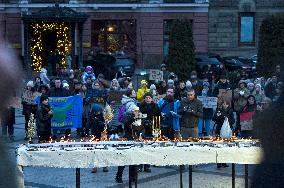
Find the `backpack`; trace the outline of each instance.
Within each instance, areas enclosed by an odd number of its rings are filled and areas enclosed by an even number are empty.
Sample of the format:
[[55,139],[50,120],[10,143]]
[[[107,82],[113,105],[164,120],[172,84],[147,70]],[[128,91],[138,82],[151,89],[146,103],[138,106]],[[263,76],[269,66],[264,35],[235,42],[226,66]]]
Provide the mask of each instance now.
[[119,123],[123,123],[124,119],[124,117],[126,110],[126,105],[121,105],[118,110],[118,121]]

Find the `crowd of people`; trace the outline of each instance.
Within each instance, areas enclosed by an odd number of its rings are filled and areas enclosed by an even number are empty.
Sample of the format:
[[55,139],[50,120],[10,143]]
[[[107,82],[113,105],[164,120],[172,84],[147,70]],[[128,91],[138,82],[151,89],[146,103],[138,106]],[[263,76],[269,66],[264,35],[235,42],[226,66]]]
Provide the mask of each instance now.
[[[104,129],[105,121],[103,115],[104,106],[106,102],[112,105],[116,104],[118,108],[114,109],[115,118],[118,122],[108,127],[109,135],[116,139],[123,137],[129,140],[144,138],[152,138],[153,117],[160,117],[160,124],[161,134],[170,139],[184,139],[201,137],[205,137],[211,135],[219,136],[223,123],[227,117],[230,126],[235,135],[244,138],[254,137],[253,130],[253,117],[268,107],[272,103],[277,102],[284,84],[280,80],[280,65],[277,65],[274,73],[271,78],[267,78],[250,74],[244,71],[231,81],[228,76],[229,72],[223,66],[216,68],[209,67],[200,73],[192,71],[187,80],[179,80],[178,75],[168,71],[166,65],[162,63],[161,68],[164,77],[163,81],[154,81],[142,80],[140,83],[140,88],[134,89],[131,78],[126,76],[121,68],[113,80],[109,81],[105,79],[103,74],[95,75],[92,67],[88,66],[80,71],[66,70],[59,71],[57,77],[52,79],[48,77],[46,68],[42,68],[40,76],[28,81],[25,90],[40,93],[40,107],[35,103],[30,103],[26,101],[22,100],[23,110],[23,114],[25,118],[25,130],[27,131],[30,114],[36,114],[37,122],[37,133],[39,138],[39,142],[47,142],[51,138],[58,139],[61,134],[65,134],[65,138],[69,138],[71,134],[71,129],[51,129],[51,119],[54,112],[51,108],[48,102],[48,97],[63,97],[79,95],[83,98],[83,106],[84,110],[82,120],[82,128],[77,129],[77,137],[84,137],[90,135],[95,135],[99,140]],[[2,134],[7,136],[7,130],[11,140],[13,140],[13,126],[15,117],[15,109],[12,107],[8,107],[2,119]],[[204,108],[202,103],[197,96],[218,97],[217,108]],[[99,102],[92,100],[89,94],[99,90],[106,90],[109,95],[105,100]],[[116,181],[122,183],[122,175],[124,167],[118,167]],[[146,164],[139,167],[137,171],[151,172],[150,166]],[[220,94],[220,90],[231,91],[231,97],[225,97]],[[115,91],[116,94],[121,92],[121,98],[110,94]],[[131,166],[131,170],[137,170],[137,166]],[[107,167],[103,169],[107,172]],[[92,170],[96,173],[96,168]]]

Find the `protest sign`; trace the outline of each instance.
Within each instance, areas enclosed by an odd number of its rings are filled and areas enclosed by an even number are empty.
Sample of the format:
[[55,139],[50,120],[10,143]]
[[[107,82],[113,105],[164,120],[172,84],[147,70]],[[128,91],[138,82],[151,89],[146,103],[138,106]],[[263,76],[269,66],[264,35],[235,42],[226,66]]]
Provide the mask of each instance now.
[[203,105],[204,108],[217,108],[217,102],[218,98],[216,97],[210,97],[202,96],[198,96],[197,99],[201,101]]
[[[51,107],[53,111],[53,116],[51,120],[51,127],[54,128],[64,128],[62,129],[71,128],[81,128],[82,126],[82,122],[83,104],[83,100],[81,96],[79,95],[75,95],[77,96],[63,97],[49,97],[49,104]],[[38,102],[40,97],[39,96],[37,100]]]
[[109,97],[108,90],[106,89],[98,89],[100,90],[94,89],[89,89],[91,90],[87,90],[86,98],[89,98],[91,103],[104,103],[107,101],[108,95]]
[[33,92],[29,90],[24,90],[23,94],[22,95],[22,101],[27,103],[28,104],[36,104],[36,101],[37,97],[41,95],[41,93],[37,92]]
[[149,72],[149,80],[153,80],[156,81],[154,80],[163,81],[163,71],[161,71],[157,69],[150,69]]
[[219,92],[218,96],[219,100],[223,100],[222,99],[226,101],[227,103],[231,103],[232,99],[232,90],[220,89],[219,88]]

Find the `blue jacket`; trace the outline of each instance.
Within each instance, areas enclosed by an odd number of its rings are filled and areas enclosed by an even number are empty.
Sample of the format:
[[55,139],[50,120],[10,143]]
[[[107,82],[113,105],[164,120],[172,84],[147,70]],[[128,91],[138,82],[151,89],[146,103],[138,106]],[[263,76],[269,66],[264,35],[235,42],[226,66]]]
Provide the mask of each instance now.
[[174,107],[173,111],[177,114],[175,115],[173,115],[168,111],[165,112],[164,109],[162,109],[164,105],[165,101],[165,99],[163,98],[159,100],[158,103],[157,102],[159,108],[161,112],[166,114],[166,116],[172,118],[172,129],[176,131],[180,131],[180,120],[181,116],[179,115],[178,114],[178,109],[180,106],[180,101],[178,100],[174,100]]

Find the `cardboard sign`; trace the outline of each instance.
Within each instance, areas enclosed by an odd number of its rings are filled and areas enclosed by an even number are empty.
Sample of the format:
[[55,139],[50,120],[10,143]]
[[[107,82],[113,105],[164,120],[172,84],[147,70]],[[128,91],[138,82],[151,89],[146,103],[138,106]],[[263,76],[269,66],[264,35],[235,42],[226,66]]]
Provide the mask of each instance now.
[[219,92],[218,96],[219,100],[223,100],[222,99],[229,103],[231,103],[232,99],[232,90],[220,89],[219,88]]
[[25,90],[23,93],[22,97],[22,101],[27,103],[28,104],[36,104],[36,100],[38,96],[41,96],[41,93],[37,92],[33,92],[28,90]]
[[201,101],[203,105],[204,108],[217,108],[217,104],[218,98],[216,97],[212,97],[198,96],[197,99]]
[[149,72],[149,80],[154,80],[155,81],[156,80],[163,81],[163,71],[161,71],[157,69],[150,69]]

